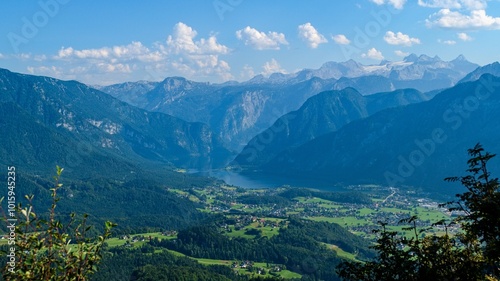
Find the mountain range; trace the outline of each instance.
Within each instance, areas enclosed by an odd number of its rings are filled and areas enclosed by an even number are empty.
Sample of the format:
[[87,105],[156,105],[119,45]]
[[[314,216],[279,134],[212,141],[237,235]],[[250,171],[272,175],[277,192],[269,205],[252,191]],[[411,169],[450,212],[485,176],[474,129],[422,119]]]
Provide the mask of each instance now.
[[223,159],[230,154],[206,124],[189,122],[163,113],[148,112],[118,100],[107,94],[75,81],[63,81],[46,77],[17,74],[0,68],[0,132],[3,137],[0,149],[1,164],[11,165],[15,163],[32,172],[41,172],[52,171],[56,164],[78,173],[82,177],[87,177],[108,171],[125,175],[155,165],[171,166],[191,168],[205,166],[222,165],[215,159]]
[[[270,83],[240,84],[212,84],[196,82],[179,77],[170,77],[160,82],[151,90],[145,93],[135,94],[128,92],[128,101],[135,100],[131,104],[150,111],[166,113],[191,122],[202,122],[209,125],[210,127],[224,143],[226,147],[234,151],[238,151],[255,135],[271,125],[280,116],[292,110],[298,109],[306,99],[322,91],[333,88],[334,80],[326,80],[315,78],[303,82],[292,84],[281,84],[277,85]],[[102,89],[102,90],[119,98],[116,89],[122,87],[130,87],[124,83],[123,85],[113,85]],[[123,93],[120,97],[124,100]]]
[[297,110],[307,99],[320,92],[330,90],[340,90],[350,87],[354,88],[363,95],[393,91],[398,89],[413,88],[423,92],[434,91],[453,86],[468,73],[476,69],[478,65],[467,61],[462,55],[451,61],[443,61],[439,57],[419,56],[412,54],[398,62],[385,61],[378,65],[363,65],[353,60],[342,62],[327,62],[318,69],[306,69],[291,74],[275,73],[267,77],[259,75],[245,82],[228,82],[221,84],[213,84],[190,81],[181,77],[170,77],[160,82],[149,82],[143,81],[118,84],[97,88],[119,99],[146,110],[166,113],[191,122],[202,122],[209,125],[228,149],[238,152],[257,134],[262,132],[269,127],[281,116],[291,111]]
[[[1,164],[21,163],[25,169],[35,174],[50,172],[57,163],[81,178],[108,175],[123,179],[145,170],[167,168],[210,169],[222,167],[235,157],[235,164],[267,174],[330,179],[335,183],[375,183],[434,187],[443,177],[456,174],[457,169],[462,171],[467,149],[479,141],[492,151],[498,150],[495,120],[497,116],[496,88],[497,78],[486,73],[500,74],[499,63],[476,68],[459,78],[459,73],[475,66],[462,57],[449,62],[425,56],[408,56],[403,63],[383,62],[393,66],[390,73],[372,70],[380,66],[371,66],[370,71],[378,76],[340,77],[306,77],[315,71],[304,70],[295,74],[274,74],[267,78],[258,77],[243,83],[232,82],[214,84],[190,81],[181,77],[171,77],[159,82],[140,81],[102,87],[85,85],[75,81],[63,81],[47,77],[18,74],[0,68],[0,132],[3,137],[0,153]],[[408,69],[421,69],[426,65],[445,76],[450,81],[461,81],[456,86],[425,92],[414,89],[399,89],[366,95],[357,88],[369,87],[379,77],[390,79],[398,72],[400,78],[422,77],[419,82],[432,84],[432,75],[410,74]],[[352,62],[326,64],[332,72],[336,66],[345,75],[359,75],[355,68],[367,70],[367,66]],[[428,144],[427,139],[433,140],[434,134],[446,134],[446,145]],[[481,87],[491,92],[486,101],[473,95]],[[419,157],[423,152],[426,160],[409,168],[410,157]],[[341,81],[350,81],[360,87],[336,89]],[[320,73],[327,73],[325,65]],[[250,161],[248,150],[253,150]]]
[[477,80],[484,74],[492,74],[492,75],[500,77],[500,64],[499,62],[496,62],[480,67],[469,73],[463,78],[459,81],[459,83],[468,82]]
[[[399,186],[404,185],[424,188],[438,192],[454,191],[454,186],[442,182],[445,177],[462,175],[466,171],[467,150],[478,143],[482,143],[486,150],[494,153],[500,151],[500,78],[489,74],[485,74],[475,81],[462,83],[443,91],[430,100],[419,103],[382,110],[366,118],[352,121],[336,131],[322,135],[297,147],[290,146],[285,148],[276,156],[252,167],[265,173],[284,175],[288,177],[329,179],[333,183],[355,184],[360,183],[377,183],[390,186]],[[499,159],[493,159],[490,167],[493,174],[499,174],[500,170]]]
[[[318,77],[324,79],[329,79],[333,78],[338,80],[344,78],[345,83],[347,83],[346,78],[377,77],[382,81],[388,82],[393,88],[390,90],[405,88],[414,88],[421,91],[429,91],[441,88],[446,88],[454,85],[467,74],[477,68],[479,65],[469,62],[462,54],[451,61],[443,61],[438,56],[432,57],[425,55],[410,54],[401,61],[392,62],[385,60],[378,65],[364,65],[351,59],[345,62],[329,62],[325,63],[318,69],[306,69],[293,74],[285,75],[281,79],[302,81],[314,77]],[[386,89],[378,89],[377,88],[359,90],[362,94],[367,94],[384,91]],[[421,83],[424,81],[432,81],[432,83]],[[271,76],[269,80],[276,80]]]
[[367,117],[383,109],[421,102],[431,99],[433,94],[425,94],[413,89],[406,89],[389,92],[363,96],[355,88],[347,88],[339,91],[328,91],[320,93],[310,98],[296,111],[291,112],[281,117],[268,129],[254,137],[235,159],[230,166],[257,166],[265,163],[284,150],[299,146],[324,134],[338,130],[352,121]]

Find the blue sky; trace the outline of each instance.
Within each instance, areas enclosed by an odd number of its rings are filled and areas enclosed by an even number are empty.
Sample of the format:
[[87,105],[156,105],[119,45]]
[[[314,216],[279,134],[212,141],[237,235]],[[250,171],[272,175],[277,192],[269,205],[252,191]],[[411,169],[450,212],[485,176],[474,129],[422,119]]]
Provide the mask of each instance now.
[[0,2],[0,67],[18,72],[49,76],[64,79],[73,79],[90,84],[105,84],[142,80],[160,80],[169,76],[182,76],[195,81],[223,82],[229,80],[245,81],[258,74],[268,75],[273,72],[291,73],[304,68],[319,68],[324,62],[354,60],[367,64],[378,64],[383,59],[396,61],[411,53],[439,56],[444,60],[451,60],[463,53],[468,60],[482,65],[500,60],[500,0],[356,0],[350,1],[318,0],[314,1],[282,0],[271,1],[253,0],[185,0],[181,1],[159,0],[140,1],[54,0],[24,1],[5,0]]

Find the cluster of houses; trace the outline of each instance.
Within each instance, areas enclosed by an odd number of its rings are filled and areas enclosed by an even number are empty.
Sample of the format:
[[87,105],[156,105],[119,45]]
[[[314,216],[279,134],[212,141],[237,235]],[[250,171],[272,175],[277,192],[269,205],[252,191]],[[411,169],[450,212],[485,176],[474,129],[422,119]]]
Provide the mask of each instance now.
[[167,231],[163,231],[162,234],[162,235],[170,237],[174,237],[177,236],[177,231],[175,230],[165,230]]
[[[121,235],[119,238],[119,239],[124,240],[126,240],[126,245],[130,245],[132,243],[148,241],[150,241],[154,238],[152,236],[136,235]],[[161,234],[168,237],[174,237],[177,235],[177,231],[173,230],[165,230],[167,231],[163,231]]]
[[233,226],[234,230],[240,230],[252,224],[257,223],[257,227],[269,227],[273,229],[281,227],[286,226],[287,222],[286,220],[272,220],[259,217],[247,214],[242,215],[235,215],[231,217],[231,219],[219,225],[223,230],[228,231],[232,230],[231,226]]
[[[398,225],[399,221],[414,213],[416,206],[421,207],[440,210],[444,215],[453,216],[457,214],[447,213],[445,209],[440,209],[437,203],[429,199],[416,197],[416,191],[404,191],[391,187],[358,186],[350,189],[358,191],[372,190],[379,193],[380,199],[371,204],[335,203],[330,207],[326,201],[298,201],[288,205],[269,205],[241,204],[237,199],[243,195],[248,195],[250,191],[244,191],[236,189],[213,186],[203,189],[203,199],[211,199],[208,209],[213,212],[221,212],[229,214],[236,219],[233,230],[239,230],[258,221],[260,226],[281,227],[277,221],[261,219],[265,217],[281,218],[285,220],[293,213],[305,218],[322,217],[334,218],[353,217],[360,222],[355,224],[344,224],[348,229],[357,233],[365,233],[369,236],[379,220],[386,222],[390,225]],[[421,217],[417,226],[422,227],[430,226],[433,222],[425,217]],[[271,196],[278,192],[278,188],[264,191],[258,191],[259,196]],[[399,212],[384,211],[384,208],[393,208],[403,211]],[[363,207],[374,211],[366,213],[359,212]],[[232,229],[227,225],[222,225],[227,230]]]
[[244,260],[246,261],[235,261],[231,264],[231,268],[236,269],[246,269],[251,272],[253,272],[260,275],[264,275],[268,272],[272,274],[280,272],[285,269],[285,265],[269,264],[267,266],[267,271],[265,268],[261,267],[255,267],[253,262],[248,260]]
[[[129,245],[129,243],[133,243],[146,241],[146,237],[145,237],[141,235],[131,236],[133,235],[123,235],[119,237],[121,238],[119,239],[126,240],[128,243],[125,245]],[[149,237],[149,240],[151,240],[151,237]]]

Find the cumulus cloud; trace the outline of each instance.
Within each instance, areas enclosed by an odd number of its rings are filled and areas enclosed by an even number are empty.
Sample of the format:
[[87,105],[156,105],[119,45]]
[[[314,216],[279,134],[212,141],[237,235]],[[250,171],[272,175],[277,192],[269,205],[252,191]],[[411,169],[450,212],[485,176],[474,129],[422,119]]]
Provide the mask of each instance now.
[[271,31],[267,33],[259,31],[256,29],[248,26],[243,29],[236,31],[236,37],[241,40],[245,41],[245,45],[249,45],[258,50],[264,50],[268,49],[275,50],[279,50],[281,45],[289,45],[283,33],[271,32]]
[[416,38],[412,38],[408,35],[404,34],[400,32],[395,33],[391,31],[387,31],[384,37],[384,39],[388,44],[395,45],[411,46],[414,44],[420,44],[420,39]]
[[131,69],[130,65],[126,64],[118,63],[114,64],[110,63],[99,63],[95,66],[103,72],[113,72],[130,73],[132,72]]
[[458,11],[453,11],[449,9],[442,9],[436,13],[432,14],[426,22],[429,27],[438,27],[450,29],[500,29],[500,17],[494,17],[487,15],[485,10],[475,10],[471,11],[468,15],[462,13]]
[[394,51],[395,54],[400,57],[405,57],[409,55],[409,54],[408,52],[404,52],[400,50],[398,50]]
[[36,55],[34,56],[34,60],[40,62],[47,60],[47,56],[43,54],[41,55]]
[[174,26],[174,30],[173,34],[168,36],[167,41],[167,46],[176,53],[204,54],[227,54],[230,50],[229,48],[223,45],[218,43],[215,36],[211,36],[207,39],[202,38],[198,41],[193,40],[197,36],[197,32],[194,29],[187,25],[181,22],[179,22]]
[[378,5],[389,4],[387,5],[392,5],[394,8],[399,9],[403,9],[404,6],[406,2],[406,0],[369,0],[372,2]]
[[27,69],[28,73],[33,74],[44,74],[51,75],[60,76],[62,75],[64,71],[61,67],[57,67],[52,65],[53,66],[28,66]]
[[282,69],[280,65],[275,59],[271,59],[271,61],[269,61],[264,64],[262,68],[263,68],[262,74],[265,76],[266,76],[270,75],[274,73],[286,73],[286,70]]
[[474,39],[466,33],[462,32],[460,33],[458,33],[457,36],[460,40],[465,41],[471,41]]
[[368,50],[367,53],[363,53],[361,56],[361,57],[366,58],[377,60],[383,60],[384,58],[384,57],[381,52],[374,48],[372,48]]
[[423,7],[436,8],[446,8],[450,9],[452,8],[457,9],[461,8],[461,6],[460,1],[454,0],[418,0],[418,5]]
[[335,43],[342,45],[346,45],[350,44],[351,41],[344,35],[342,34],[337,34],[339,35],[332,36],[332,40],[333,39]]
[[229,64],[225,61],[220,59],[219,56],[229,53],[230,49],[226,46],[219,43],[216,37],[212,35],[208,39],[202,38],[196,41],[197,32],[189,26],[179,21],[174,27],[173,34],[168,36],[165,47],[160,44],[159,48],[163,54],[165,54],[170,62],[169,66],[180,73],[189,77],[198,76],[204,77],[211,76],[217,76],[225,80],[232,78]]
[[455,9],[481,10],[487,7],[487,0],[418,0],[418,5],[425,7],[434,8]]
[[94,49],[88,49],[76,50],[72,47],[64,48],[64,47],[59,50],[57,55],[52,58],[58,60],[65,60],[78,59],[85,60],[89,59],[100,60],[132,60],[132,59],[145,62],[162,60],[164,58],[159,51],[152,51],[140,42],[133,42],[129,44],[121,46],[105,47]]
[[65,48],[64,47],[59,50],[58,55],[54,58],[59,59],[71,58],[86,59],[104,59],[109,58],[110,54],[110,48],[106,47],[98,49],[91,49],[75,50],[71,47]]
[[455,45],[457,42],[453,40],[443,40],[439,39],[438,42],[442,44],[449,45]]
[[489,16],[486,11],[487,5],[489,0],[418,0],[418,5],[424,7],[437,8],[441,9],[439,11],[430,15],[426,21],[427,27],[437,27],[451,29],[500,29],[500,17]]
[[29,60],[33,57],[32,56],[30,53],[22,53],[13,55],[11,56],[13,57],[24,61]]
[[[66,67],[64,71],[54,68],[36,67],[31,70],[39,74],[50,74],[60,78],[72,79],[78,75],[85,75],[120,74],[132,73],[135,63],[142,63],[157,62],[165,59],[165,55],[159,51],[149,49],[140,42],[133,42],[127,45],[86,49],[75,49],[71,47],[64,47],[60,49],[56,55],[52,56],[52,61],[62,61],[66,62]],[[48,58],[44,55],[35,57],[35,61],[44,61]]]
[[[180,21],[173,28],[172,32],[164,42],[157,42],[148,47],[139,42],[133,42],[127,45],[109,46],[99,48],[77,49],[70,47],[62,47],[56,55],[52,56],[50,60],[65,62],[65,74],[78,74],[82,77],[101,75],[110,74],[125,74],[137,71],[145,73],[144,79],[162,80],[169,75],[183,75],[189,78],[210,78],[224,81],[232,78],[229,64],[219,57],[228,53],[232,50],[217,41],[216,35],[211,35],[206,38],[197,38],[197,31]],[[39,73],[55,70],[50,68],[46,69],[33,67],[32,70]],[[54,73],[54,77],[60,77]]]
[[320,34],[309,22],[298,26],[299,36],[302,39],[307,43],[310,48],[317,48],[320,44],[329,42],[328,41],[322,34]]
[[255,76],[255,72],[253,68],[252,67],[248,65],[244,65],[240,74],[240,77],[243,79],[247,79],[251,78]]

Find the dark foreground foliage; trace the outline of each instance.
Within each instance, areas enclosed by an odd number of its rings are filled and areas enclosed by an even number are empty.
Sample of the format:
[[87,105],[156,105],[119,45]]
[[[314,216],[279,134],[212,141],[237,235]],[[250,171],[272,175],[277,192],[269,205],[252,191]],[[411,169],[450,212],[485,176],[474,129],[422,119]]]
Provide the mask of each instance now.
[[[49,210],[49,218],[45,220],[36,214],[31,203],[34,196],[27,196],[29,205],[24,207],[20,204],[5,211],[0,208],[8,225],[13,227],[9,229],[9,235],[12,239],[3,249],[2,257],[7,257],[7,261],[3,260],[2,275],[2,280],[50,280],[54,281],[75,280],[86,280],[97,271],[97,266],[102,257],[102,251],[105,241],[111,234],[111,229],[116,225],[110,222],[106,222],[103,234],[95,238],[91,238],[88,234],[91,227],[87,225],[87,218],[85,214],[80,221],[73,212],[67,224],[63,224],[56,216],[56,205],[59,200],[58,193],[62,187],[59,180],[63,169],[57,167],[57,173],[54,178],[56,183],[51,189],[52,204]],[[15,188],[9,189],[9,195],[8,200],[15,196]]]
[[[377,259],[365,263],[353,262],[343,262],[337,268],[338,275],[345,280],[373,281],[380,280],[499,280],[500,274],[500,197],[499,182],[497,178],[492,178],[487,169],[487,162],[495,156],[484,151],[483,147],[479,144],[468,151],[470,156],[468,175],[460,177],[452,177],[444,180],[452,182],[459,182],[468,189],[465,193],[457,195],[457,200],[443,204],[451,211],[456,212],[460,215],[448,225],[443,222],[436,223],[435,227],[440,224],[445,228],[445,234],[441,236],[427,236],[419,239],[419,235],[426,230],[417,230],[417,217],[411,217],[402,221],[410,226],[406,229],[414,230],[414,237],[410,239],[400,236],[395,232],[387,230],[385,223],[381,223],[382,229],[374,231],[380,235],[374,248],[378,253]],[[450,236],[446,230],[452,224],[458,224],[463,231],[455,236]]]

